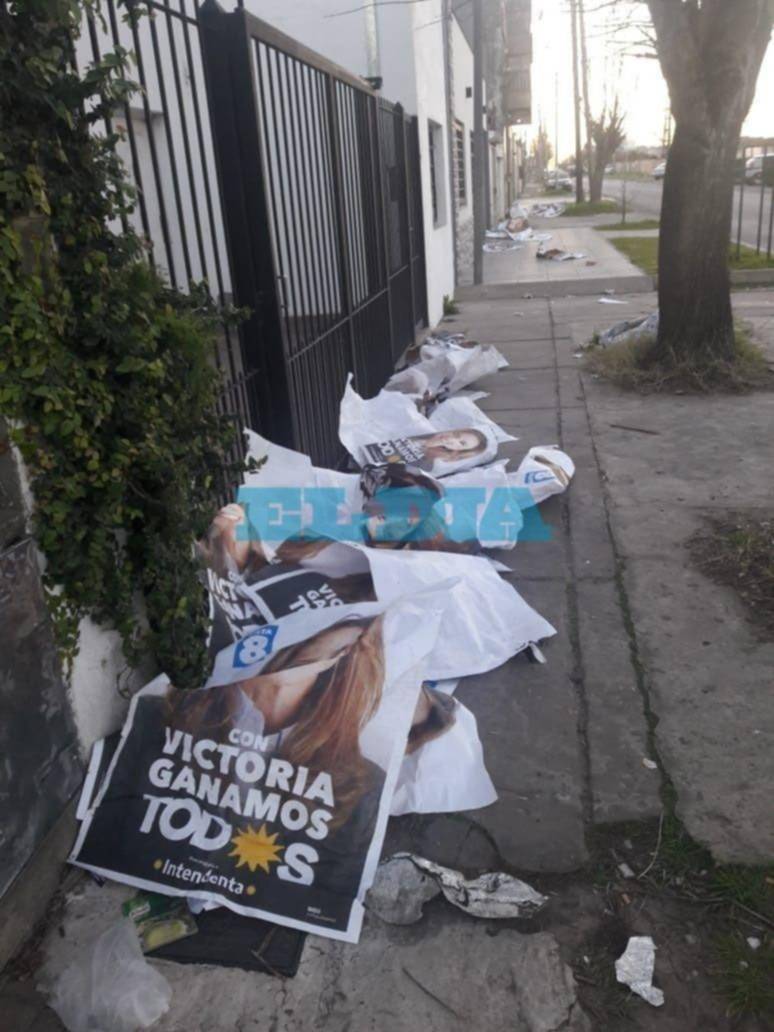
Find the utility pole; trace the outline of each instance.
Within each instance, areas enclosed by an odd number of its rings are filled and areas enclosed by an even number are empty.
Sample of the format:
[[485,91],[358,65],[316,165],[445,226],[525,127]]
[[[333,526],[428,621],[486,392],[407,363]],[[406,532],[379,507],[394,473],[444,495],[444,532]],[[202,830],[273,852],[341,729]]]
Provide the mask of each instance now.
[[555,169],[558,170],[559,166],[559,76],[557,71],[555,74],[555,149],[554,153]]
[[584,199],[582,142],[581,133],[580,96],[578,65],[579,60],[578,47],[578,34],[577,25],[578,17],[577,0],[570,0],[571,31],[572,41],[573,87],[573,102],[575,133],[575,169],[576,191],[576,203],[582,203]]
[[590,199],[593,200],[591,184],[593,153],[593,143],[592,120],[589,90],[589,75],[584,0],[577,0],[578,10],[578,25],[580,37],[582,88],[586,129],[587,171],[589,179],[589,187]]
[[483,283],[483,246],[485,230],[485,221],[484,174],[486,157],[483,121],[483,62],[482,17],[481,0],[473,0],[473,53],[474,63],[473,74],[474,78],[473,89],[473,150],[472,159],[474,234],[474,284]]
[[447,148],[448,170],[448,186],[449,190],[452,239],[454,258],[454,275],[455,289],[459,282],[458,227],[459,203],[455,170],[456,148],[454,112],[454,101],[452,73],[451,32],[451,0],[442,0],[442,17],[444,60],[444,84],[446,97]]

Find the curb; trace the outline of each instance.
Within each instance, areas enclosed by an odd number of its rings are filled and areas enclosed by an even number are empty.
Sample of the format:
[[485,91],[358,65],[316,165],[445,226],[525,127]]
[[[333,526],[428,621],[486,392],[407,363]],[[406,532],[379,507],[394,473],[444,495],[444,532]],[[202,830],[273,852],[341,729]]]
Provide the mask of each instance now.
[[488,299],[523,299],[527,293],[534,298],[550,298],[562,296],[604,294],[607,290],[617,294],[632,293],[648,293],[654,290],[654,281],[652,277],[643,274],[635,276],[609,277],[596,279],[546,280],[460,286],[455,292],[455,301],[470,301]]

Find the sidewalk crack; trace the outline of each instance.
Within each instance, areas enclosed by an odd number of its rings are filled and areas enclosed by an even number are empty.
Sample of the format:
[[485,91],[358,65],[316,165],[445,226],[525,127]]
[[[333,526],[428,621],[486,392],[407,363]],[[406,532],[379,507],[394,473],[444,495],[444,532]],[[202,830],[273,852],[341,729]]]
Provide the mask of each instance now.
[[[580,800],[585,832],[587,840],[593,823],[593,798],[591,776],[591,763],[588,730],[589,711],[579,631],[579,608],[570,511],[567,498],[563,495],[560,499],[563,543],[567,573],[566,582],[566,594],[568,634],[572,652],[573,665],[570,677],[577,698],[578,714],[576,729],[581,753],[582,782],[580,788]],[[550,323],[553,354],[557,420],[557,435],[560,447],[564,450],[563,419],[560,395],[560,370],[553,309],[553,302],[549,299],[547,308]]]

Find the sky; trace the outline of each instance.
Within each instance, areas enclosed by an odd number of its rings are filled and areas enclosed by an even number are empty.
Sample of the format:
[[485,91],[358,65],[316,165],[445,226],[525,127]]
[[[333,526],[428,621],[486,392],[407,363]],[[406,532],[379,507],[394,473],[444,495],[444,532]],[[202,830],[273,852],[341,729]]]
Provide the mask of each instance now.
[[[623,45],[623,37],[611,37],[611,14],[604,10],[593,12],[600,0],[585,0],[589,63],[589,91],[593,115],[598,115],[604,104],[606,90],[609,101],[618,90],[621,106],[626,114],[625,127],[627,144],[651,146],[661,143],[668,104],[668,93],[657,60],[622,55],[626,50],[631,55],[632,47]],[[532,75],[534,124],[528,136],[535,134],[541,115],[553,145],[556,133],[556,99],[558,94],[559,153],[562,160],[574,151],[572,52],[569,6],[567,0],[533,0],[533,58]],[[774,137],[774,45],[770,45],[759,76],[755,98],[743,131],[744,135]]]

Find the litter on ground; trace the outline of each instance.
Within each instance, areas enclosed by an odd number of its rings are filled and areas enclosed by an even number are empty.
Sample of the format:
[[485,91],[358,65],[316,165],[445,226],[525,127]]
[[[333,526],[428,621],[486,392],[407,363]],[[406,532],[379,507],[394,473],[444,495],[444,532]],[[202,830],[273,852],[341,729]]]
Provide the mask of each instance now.
[[629,938],[625,952],[615,961],[616,978],[618,982],[628,985],[633,992],[652,1005],[657,1007],[664,1004],[664,993],[652,984],[655,967],[655,944],[650,936],[634,936]]
[[519,879],[501,872],[492,872],[468,881],[460,872],[409,853],[399,853],[380,864],[373,886],[367,898],[367,906],[388,923],[401,924],[413,923],[421,919],[423,904],[441,893],[450,903],[474,917],[493,919],[523,918],[532,916],[546,904],[547,898]]

